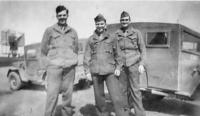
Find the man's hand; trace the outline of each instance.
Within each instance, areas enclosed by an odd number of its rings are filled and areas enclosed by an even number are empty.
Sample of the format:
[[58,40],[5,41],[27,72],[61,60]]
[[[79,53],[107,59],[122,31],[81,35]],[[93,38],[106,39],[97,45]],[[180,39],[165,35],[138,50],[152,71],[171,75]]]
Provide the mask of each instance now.
[[86,79],[91,80],[92,80],[91,73],[87,73],[86,75]]
[[118,69],[117,68],[114,72],[115,76],[119,76],[120,74],[120,70]]
[[138,70],[140,74],[141,72],[141,74],[145,72],[145,69],[143,65],[139,65]]

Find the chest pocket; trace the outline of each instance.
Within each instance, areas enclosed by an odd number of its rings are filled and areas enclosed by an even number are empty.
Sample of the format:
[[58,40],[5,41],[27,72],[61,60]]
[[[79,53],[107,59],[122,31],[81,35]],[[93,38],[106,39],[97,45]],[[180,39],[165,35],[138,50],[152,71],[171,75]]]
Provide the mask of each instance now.
[[118,34],[117,37],[119,46],[121,50],[123,50],[127,49],[128,46],[132,46],[129,44],[132,44],[131,39],[127,39],[125,36]]
[[130,48],[136,49],[140,48],[138,46],[138,40],[137,35],[131,34],[132,35],[128,35],[127,38],[131,44],[131,47]]
[[52,47],[57,47],[58,45],[56,44],[58,44],[57,40],[58,42],[58,38],[60,38],[60,35],[58,34],[52,34],[50,38],[50,43],[48,44]]
[[113,54],[113,41],[110,39],[106,40],[104,42],[104,49],[106,53]]
[[91,50],[91,55],[93,55],[97,53],[97,48],[98,42],[93,42],[95,41],[91,42],[90,46]]

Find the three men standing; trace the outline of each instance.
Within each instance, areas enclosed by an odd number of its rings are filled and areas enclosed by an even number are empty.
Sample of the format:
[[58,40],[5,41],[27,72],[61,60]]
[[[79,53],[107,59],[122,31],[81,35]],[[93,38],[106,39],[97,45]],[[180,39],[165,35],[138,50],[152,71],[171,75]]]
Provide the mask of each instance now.
[[[84,55],[84,59],[83,63],[86,75],[88,78],[92,77],[94,87],[94,91],[95,99],[97,110],[101,116],[109,116],[109,112],[106,103],[104,89],[104,82],[106,82],[107,87],[113,103],[115,111],[117,116],[129,116],[129,111],[121,90],[120,86],[120,82],[117,76],[120,76],[120,71],[122,68],[127,76],[127,78],[121,76],[120,79],[122,81],[126,81],[128,85],[123,85],[130,90],[130,99],[126,101],[129,103],[130,107],[134,107],[136,116],[145,116],[145,112],[143,107],[141,98],[141,94],[139,90],[139,73],[145,72],[144,71],[145,45],[140,31],[137,30],[130,26],[130,15],[126,12],[122,12],[120,21],[121,23],[121,27],[115,34],[115,36],[113,36],[107,32],[106,27],[106,19],[100,14],[94,18],[96,29],[93,34],[88,40],[85,51]],[[52,116],[54,115],[59,93],[62,93],[62,107],[61,111],[63,116],[72,116],[74,112],[73,111],[73,107],[71,105],[72,100],[73,86],[75,75],[75,66],[77,65],[78,57],[78,37],[76,31],[72,28],[68,26],[67,22],[68,14],[68,10],[65,6],[59,5],[56,9],[56,16],[59,22],[52,26],[47,28],[44,34],[41,45],[41,57],[44,68],[47,70],[47,96],[45,112],[45,116]]]
[[47,71],[47,96],[45,112],[45,116],[53,116],[55,112],[56,104],[57,106],[58,97],[59,93],[62,93],[62,108],[61,110],[62,116],[72,116],[74,112],[73,111],[73,107],[71,106],[72,98],[73,86],[75,75],[75,66],[77,65],[78,47],[78,37],[76,31],[72,28],[68,26],[67,22],[68,14],[68,10],[65,6],[59,5],[56,9],[56,16],[59,22],[50,27],[46,29],[46,30],[43,37],[41,45],[41,55],[43,60],[44,66],[43,64],[44,67]]
[[109,116],[109,112],[107,106],[105,98],[104,87],[104,82],[106,82],[107,87],[113,103],[115,111],[117,116],[129,116],[129,112],[125,108],[126,103],[124,105],[122,94],[120,90],[121,90],[118,79],[115,75],[119,76],[120,74],[120,70],[122,65],[122,61],[120,56],[120,52],[117,40],[106,31],[106,19],[100,14],[94,18],[96,29],[93,34],[88,40],[85,51],[83,64],[85,69],[86,75],[89,79],[92,75],[93,84],[94,86],[94,90],[95,100],[98,113],[99,111],[100,116]]

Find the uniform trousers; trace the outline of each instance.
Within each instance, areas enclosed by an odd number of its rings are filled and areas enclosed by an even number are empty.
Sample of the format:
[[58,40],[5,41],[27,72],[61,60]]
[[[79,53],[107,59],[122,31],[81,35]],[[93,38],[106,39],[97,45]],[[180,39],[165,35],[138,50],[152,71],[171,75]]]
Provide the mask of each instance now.
[[107,86],[108,90],[108,91],[110,95],[112,102],[114,106],[114,111],[115,109],[116,116],[129,116],[129,112],[126,107],[125,100],[123,97],[122,92],[122,90],[119,85],[119,81],[117,77],[113,74],[103,75],[98,75],[92,74],[92,78],[94,87],[94,91],[96,106],[97,108],[100,113],[99,115],[102,116],[109,116],[109,112],[107,107],[105,95],[104,90],[104,80]]
[[120,84],[123,90],[123,94],[126,99],[126,100],[128,103],[130,108],[134,108],[135,112],[135,115],[138,116],[143,116],[147,115],[145,113],[144,107],[143,109],[142,98],[141,93],[139,89],[140,88],[139,85],[139,73],[138,68],[139,64],[137,63],[128,67],[124,66],[123,69],[123,70],[120,75],[119,82],[120,80]]
[[75,77],[75,66],[73,66],[69,68],[50,67],[47,70],[47,95],[45,111],[45,116],[54,116],[59,94],[60,92],[62,95],[62,105],[61,112],[62,116],[72,116],[73,114],[73,107],[71,106],[73,89],[73,85]]

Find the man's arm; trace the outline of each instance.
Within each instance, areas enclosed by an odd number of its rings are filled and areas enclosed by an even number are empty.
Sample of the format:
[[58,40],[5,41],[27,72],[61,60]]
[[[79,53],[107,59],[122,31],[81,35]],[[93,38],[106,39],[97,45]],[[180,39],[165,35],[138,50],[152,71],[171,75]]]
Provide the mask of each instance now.
[[47,63],[48,61],[46,57],[48,53],[49,47],[49,41],[50,35],[48,29],[46,29],[43,36],[41,44],[40,48],[41,46],[40,59],[40,66],[42,69],[46,69]]
[[46,29],[43,36],[41,44],[41,56],[47,56],[49,48],[49,39],[50,37],[48,29]]
[[138,41],[139,45],[139,49],[141,54],[141,60],[140,65],[144,65],[143,66],[145,65],[146,57],[146,49],[145,45],[144,40],[140,31],[138,31],[138,35],[139,43]]
[[75,35],[74,44],[74,51],[77,55],[78,53],[78,36],[76,31],[74,31]]
[[116,67],[117,70],[121,70],[122,66],[123,66],[122,55],[121,50],[119,46],[118,40],[116,36],[114,36],[114,55],[116,63],[117,64]]
[[89,39],[88,38],[86,45],[84,54],[84,58],[83,62],[84,70],[86,75],[90,73],[89,64],[90,66],[91,56],[91,51]]

